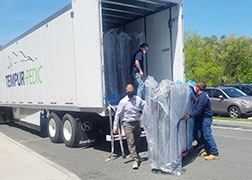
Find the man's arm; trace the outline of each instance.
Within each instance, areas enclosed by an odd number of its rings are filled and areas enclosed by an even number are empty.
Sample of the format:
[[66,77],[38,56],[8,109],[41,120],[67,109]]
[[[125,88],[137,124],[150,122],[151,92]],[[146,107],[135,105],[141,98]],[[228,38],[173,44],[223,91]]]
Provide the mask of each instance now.
[[201,97],[199,100],[199,101],[193,112],[189,114],[190,117],[194,117],[199,115],[202,114],[204,107],[206,106],[207,100],[205,97]]
[[193,94],[194,92],[195,97],[197,93],[196,93],[194,89],[196,87],[191,84],[189,84],[189,88],[190,86],[192,89]]
[[137,68],[139,71],[139,73],[141,77],[144,77],[144,74],[141,68],[140,61],[141,60],[135,60],[135,64]]
[[113,124],[113,132],[116,134],[117,133],[119,121],[121,117],[124,112],[124,104],[121,100],[120,102],[117,109],[115,117]]
[[143,55],[141,51],[140,51],[136,54],[135,59],[135,64],[138,70],[141,77],[144,77],[143,69],[141,67],[140,62],[143,61]]

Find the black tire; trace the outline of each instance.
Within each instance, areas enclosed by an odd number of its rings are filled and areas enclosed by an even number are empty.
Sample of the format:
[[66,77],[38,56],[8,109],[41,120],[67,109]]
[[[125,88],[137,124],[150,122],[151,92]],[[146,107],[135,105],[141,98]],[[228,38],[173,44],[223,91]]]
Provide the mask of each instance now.
[[232,118],[239,118],[241,116],[241,112],[239,108],[236,106],[231,106],[228,111],[229,111],[229,116]]
[[50,138],[51,142],[56,143],[58,143],[62,142],[62,122],[59,116],[56,114],[52,112],[52,114],[51,112],[47,119],[47,130],[49,138]]
[[69,114],[65,114],[63,118],[62,135],[62,136],[64,142],[67,147],[76,147],[78,145],[79,139],[78,132],[77,123],[74,117]]

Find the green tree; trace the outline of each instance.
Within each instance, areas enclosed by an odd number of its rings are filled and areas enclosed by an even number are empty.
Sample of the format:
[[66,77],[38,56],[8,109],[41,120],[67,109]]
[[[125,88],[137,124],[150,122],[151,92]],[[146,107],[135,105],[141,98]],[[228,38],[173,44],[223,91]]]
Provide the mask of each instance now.
[[203,80],[207,83],[208,86],[220,85],[234,83],[252,83],[252,39],[249,37],[242,37],[244,36],[236,37],[234,33],[227,37],[222,35],[219,40],[216,36],[208,37],[202,37],[193,31],[189,31],[185,33],[185,68],[187,81],[191,79],[196,81]]
[[203,80],[210,86],[218,85],[221,80],[223,70],[218,61],[219,45],[219,44],[218,40],[216,36],[202,38],[201,36],[191,32],[190,32],[186,34],[185,43],[185,56],[186,74],[187,80],[191,79],[196,81]]
[[252,81],[252,42],[250,38],[246,37],[240,37],[236,38],[234,33],[229,36],[221,40],[221,44],[220,49],[221,50],[220,57],[222,61],[222,66],[224,70],[223,82],[226,83],[251,83]]

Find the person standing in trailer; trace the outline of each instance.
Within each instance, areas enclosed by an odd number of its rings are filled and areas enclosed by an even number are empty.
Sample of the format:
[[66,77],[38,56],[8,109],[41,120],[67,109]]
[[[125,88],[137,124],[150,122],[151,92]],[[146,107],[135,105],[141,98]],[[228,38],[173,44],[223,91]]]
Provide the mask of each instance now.
[[144,43],[140,45],[140,49],[135,53],[132,59],[131,66],[131,75],[132,73],[135,80],[135,83],[137,87],[137,96],[141,97],[144,101],[145,97],[144,86],[144,78],[145,74],[144,73],[144,55],[149,49],[149,45],[146,43]]

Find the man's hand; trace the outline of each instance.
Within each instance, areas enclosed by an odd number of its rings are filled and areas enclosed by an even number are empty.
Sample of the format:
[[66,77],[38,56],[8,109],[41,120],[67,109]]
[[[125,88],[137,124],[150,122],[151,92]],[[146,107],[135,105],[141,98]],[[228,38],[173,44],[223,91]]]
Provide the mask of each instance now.
[[140,77],[144,77],[144,75],[143,71],[140,71],[139,75],[140,73]]
[[191,116],[187,115],[183,118],[186,120],[190,119],[190,117]]
[[118,130],[117,129],[113,129],[113,134],[117,134],[118,132]]
[[189,84],[189,87],[193,88],[195,87],[191,84]]

